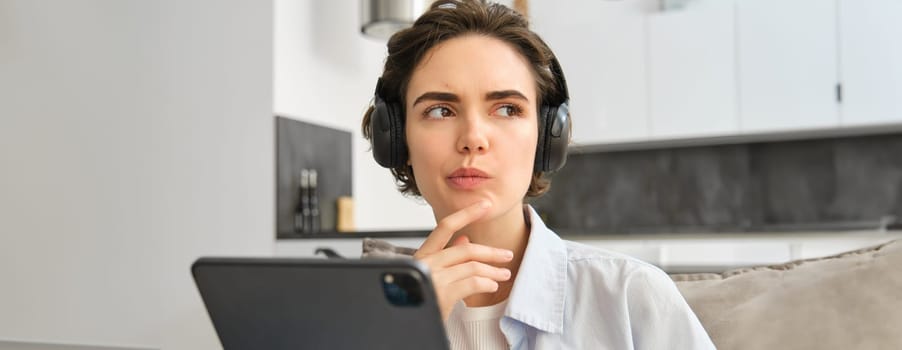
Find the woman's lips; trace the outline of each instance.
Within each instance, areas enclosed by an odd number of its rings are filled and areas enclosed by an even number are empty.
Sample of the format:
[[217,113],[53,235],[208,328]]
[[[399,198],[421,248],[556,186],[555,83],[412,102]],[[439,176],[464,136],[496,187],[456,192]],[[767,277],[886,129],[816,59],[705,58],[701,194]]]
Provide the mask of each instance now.
[[448,177],[447,180],[450,185],[454,188],[458,189],[465,190],[473,189],[478,187],[485,182],[490,179],[485,177],[471,176],[459,176],[457,177]]
[[482,184],[491,179],[486,173],[476,168],[458,168],[447,177],[447,180],[450,186],[457,189],[466,190],[477,188]]

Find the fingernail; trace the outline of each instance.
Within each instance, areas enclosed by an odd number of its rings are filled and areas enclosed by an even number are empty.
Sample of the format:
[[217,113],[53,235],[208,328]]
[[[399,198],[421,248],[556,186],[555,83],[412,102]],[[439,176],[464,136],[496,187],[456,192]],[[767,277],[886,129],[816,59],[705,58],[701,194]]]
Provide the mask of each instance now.
[[501,253],[502,256],[507,259],[512,259],[513,257],[513,252],[508,250],[503,250]]
[[489,207],[490,206],[490,202],[486,200],[484,200],[480,203],[480,207],[484,209]]
[[511,271],[508,269],[502,269],[502,275],[508,278],[511,276]]

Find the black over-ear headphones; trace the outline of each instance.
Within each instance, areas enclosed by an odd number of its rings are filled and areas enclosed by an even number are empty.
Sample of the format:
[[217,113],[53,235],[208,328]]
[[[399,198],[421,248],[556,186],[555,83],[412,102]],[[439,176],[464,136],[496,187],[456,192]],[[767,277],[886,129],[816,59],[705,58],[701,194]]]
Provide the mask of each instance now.
[[[555,91],[543,96],[538,116],[539,130],[534,166],[534,171],[546,172],[560,170],[566,161],[568,144],[570,139],[569,100],[569,95],[562,69],[556,58],[552,57],[550,69],[555,79],[556,85]],[[402,108],[397,101],[386,101],[381,78],[377,82],[374,101],[374,108],[370,117],[371,143],[374,157],[378,164],[387,168],[394,168],[406,165],[408,157],[408,150],[405,138],[405,116]]]

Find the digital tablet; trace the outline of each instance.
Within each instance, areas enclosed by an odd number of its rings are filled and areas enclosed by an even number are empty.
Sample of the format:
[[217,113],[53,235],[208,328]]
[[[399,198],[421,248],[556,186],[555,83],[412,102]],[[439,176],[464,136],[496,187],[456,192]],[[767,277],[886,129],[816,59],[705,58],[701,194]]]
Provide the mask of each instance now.
[[449,345],[432,285],[425,266],[412,259],[228,258],[203,257],[192,264],[192,274],[224,349],[448,349]]

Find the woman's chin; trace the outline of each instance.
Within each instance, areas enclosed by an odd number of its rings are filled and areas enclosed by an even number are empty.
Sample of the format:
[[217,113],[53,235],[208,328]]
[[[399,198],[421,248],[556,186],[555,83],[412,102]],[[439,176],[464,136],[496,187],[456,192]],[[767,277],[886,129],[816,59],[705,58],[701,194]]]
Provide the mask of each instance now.
[[455,195],[448,198],[443,198],[439,203],[429,202],[436,214],[441,217],[453,214],[476,204],[484,200],[488,200],[490,203],[490,212],[494,210],[495,202],[491,197],[484,196],[459,196]]
[[486,193],[466,193],[461,195],[455,194],[451,199],[451,207],[457,210],[463,209],[470,206],[480,202],[481,201],[489,201],[490,205],[490,208],[495,206],[495,201],[493,197],[485,194]]

